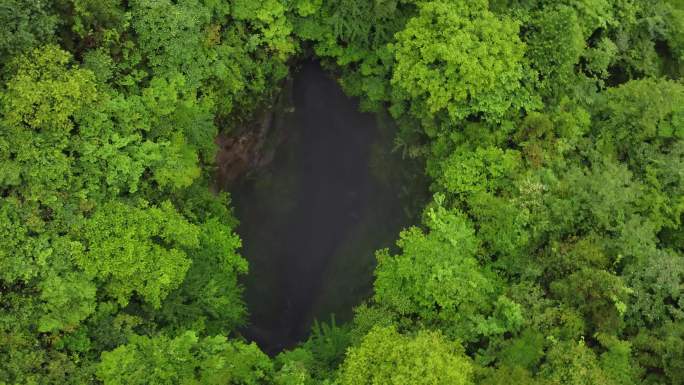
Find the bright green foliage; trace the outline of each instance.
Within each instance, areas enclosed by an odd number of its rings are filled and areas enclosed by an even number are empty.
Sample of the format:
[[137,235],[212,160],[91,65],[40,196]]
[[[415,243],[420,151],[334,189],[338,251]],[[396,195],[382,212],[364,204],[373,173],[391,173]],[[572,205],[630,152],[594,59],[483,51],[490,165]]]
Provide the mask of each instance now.
[[[500,283],[492,273],[481,266],[476,258],[478,243],[471,225],[461,213],[448,211],[441,207],[427,211],[427,225],[430,230],[427,234],[415,227],[403,232],[398,245],[402,250],[402,255],[390,256],[387,250],[378,252],[378,265],[376,269],[375,300],[380,304],[387,306],[403,316],[417,316],[426,321],[438,322],[447,333],[470,340],[479,334],[498,334],[517,326],[521,316],[516,305],[503,297],[496,299]],[[490,316],[495,308],[501,313]]]
[[[0,298],[5,314],[0,321],[2,337],[7,343],[0,354],[7,365],[0,373],[0,383],[85,383],[100,352],[125,342],[132,328],[145,323],[149,331],[162,326],[228,332],[244,319],[245,313],[236,276],[246,272],[246,262],[235,253],[240,240],[230,231],[236,224],[229,211],[207,189],[207,184],[200,179],[202,166],[213,161],[215,129],[211,102],[188,89],[183,76],[155,77],[140,88],[140,94],[125,95],[100,82],[107,79],[77,65],[70,54],[53,45],[38,48],[11,62],[12,73],[1,94],[0,162],[2,166],[0,212],[0,284],[3,288]],[[165,301],[171,292],[195,298],[193,312],[183,312],[183,317],[171,316]],[[127,304],[151,308],[136,315],[125,314],[120,307]],[[191,186],[196,191],[193,199],[182,197]],[[209,270],[214,276],[213,282],[200,273]],[[154,324],[160,318],[167,323]]]
[[419,15],[409,20],[405,29],[397,34],[397,43],[394,48],[396,63],[392,78],[397,104],[395,111],[407,109],[410,114],[428,123],[443,115],[455,122],[471,116],[482,116],[488,119],[500,119],[510,108],[523,106],[527,103],[518,96],[521,87],[520,82],[523,75],[521,62],[524,52],[524,46],[518,37],[519,24],[512,20],[496,16],[487,9],[486,1],[432,1],[421,4]]
[[64,277],[53,275],[44,280],[39,286],[41,292],[40,299],[45,302],[44,315],[38,320],[38,331],[43,332],[48,332],[74,328],[95,310],[95,303],[96,287],[81,273],[66,273]]
[[94,102],[96,93],[93,74],[88,71],[76,69],[71,72],[67,66],[72,56],[55,46],[50,45],[40,50],[34,50],[31,56],[19,59],[16,65],[18,68],[12,80],[8,81],[8,89],[5,99],[5,120],[12,125],[24,124],[28,127],[37,130],[66,134],[73,128],[73,122],[68,121],[68,117],[79,111],[82,106]]
[[478,148],[474,151],[454,151],[451,156],[441,163],[441,172],[436,172],[435,178],[442,189],[449,193],[457,195],[466,195],[481,192],[498,193],[510,185],[511,178],[519,167],[519,156],[517,152],[509,150],[504,151],[497,147],[489,147],[487,148]]
[[481,270],[475,257],[478,245],[472,227],[461,213],[448,213],[442,208],[438,213],[434,212],[430,230],[428,234],[414,227],[403,232],[398,245],[402,250],[402,255],[392,256],[385,250],[378,253],[378,266],[376,270],[375,299],[379,302],[390,306],[401,314],[409,314],[416,313],[426,319],[443,317],[450,319],[460,314],[474,314],[486,301],[487,294],[493,291],[492,285],[487,278],[485,271]]
[[256,35],[262,44],[264,44],[281,60],[287,59],[288,55],[293,53],[296,49],[295,45],[290,36],[292,29],[289,20],[284,16],[288,10],[286,4],[278,0],[270,0],[259,2],[254,2],[243,0],[236,0],[233,5],[232,14],[238,20],[242,20],[247,22],[257,31]]
[[439,384],[460,385],[472,384],[471,378],[472,368],[470,360],[464,356],[462,349],[457,343],[446,340],[443,336],[438,333],[423,331],[414,336],[408,336],[400,334],[392,328],[378,328],[372,330],[363,340],[360,346],[350,349],[341,370],[339,382],[343,385],[382,384],[396,384],[435,385]]
[[172,339],[162,335],[151,338],[142,336],[131,337],[129,343],[102,355],[102,363],[98,365],[97,376],[106,385],[131,384],[192,384],[213,385],[225,384],[248,385],[263,383],[272,370],[272,364],[266,355],[260,351],[256,345],[239,342],[229,342],[223,337],[209,337],[200,339],[191,331]]
[[34,51],[32,55],[17,60],[18,71],[7,84],[7,91],[2,95],[3,129],[0,135],[0,147],[3,169],[9,170],[2,179],[3,187],[12,187],[27,200],[40,202],[50,205],[57,204],[58,198],[55,192],[69,187],[73,178],[71,168],[74,159],[68,155],[73,143],[69,139],[74,128],[74,120],[84,113],[86,108],[96,103],[98,96],[93,75],[90,71],[78,69],[71,70],[66,67],[71,55],[54,46],[48,46],[43,49]]
[[208,148],[216,131],[205,107],[198,103],[194,96],[181,94],[182,78],[172,82],[154,79],[141,97],[124,98],[120,95],[108,95],[98,92],[92,72],[77,68],[67,68],[71,56],[51,45],[20,61],[18,72],[7,85],[4,124],[7,128],[0,137],[0,149],[5,155],[1,161],[10,172],[2,181],[29,199],[52,205],[59,201],[56,190],[77,190],[82,198],[100,199],[108,191],[115,194],[121,191],[136,192],[141,186],[140,178],[145,170],[150,169],[158,185],[176,188],[189,186],[199,175],[197,150],[202,150],[206,157],[214,155]]
[[[81,323],[96,310],[96,287],[85,275],[74,269],[69,260],[72,255],[79,252],[79,244],[58,236],[43,234],[40,241],[40,259],[31,262],[31,254],[19,259],[32,264],[30,269],[36,276],[31,280],[18,280],[12,283],[3,280],[3,290],[0,296],[0,300],[3,310],[0,320],[0,334],[4,342],[0,352],[4,363],[0,369],[0,380],[9,383],[46,383],[65,382],[79,383],[86,374],[72,360],[79,353],[70,354],[64,347],[65,340],[75,338]],[[19,257],[3,248],[0,252],[0,258],[5,262],[8,257],[13,258]]]
[[158,307],[168,292],[180,283],[189,267],[190,262],[182,249],[199,247],[198,229],[183,219],[173,208],[169,202],[165,202],[159,207],[141,208],[117,202],[111,202],[102,206],[86,221],[83,232],[84,241],[88,251],[75,261],[88,275],[106,283],[105,290],[122,305],[126,305],[134,291],[145,300]]

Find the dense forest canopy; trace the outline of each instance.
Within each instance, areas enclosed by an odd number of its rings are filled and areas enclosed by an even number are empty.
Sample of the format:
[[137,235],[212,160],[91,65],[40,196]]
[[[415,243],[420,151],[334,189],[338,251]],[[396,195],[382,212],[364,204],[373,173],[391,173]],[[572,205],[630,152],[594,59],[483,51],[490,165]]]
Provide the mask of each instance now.
[[[0,384],[341,384],[539,384],[684,384],[684,82],[684,1],[671,0],[0,0]],[[212,189],[216,134],[239,130],[272,104],[285,79],[303,58],[316,58],[367,111],[388,110],[397,123],[396,148],[405,156],[423,161],[433,196],[419,222],[397,235],[397,251],[378,250],[373,297],[356,308],[353,322],[316,324],[308,340],[271,358],[237,332],[247,319],[239,278],[248,272],[228,193]]]

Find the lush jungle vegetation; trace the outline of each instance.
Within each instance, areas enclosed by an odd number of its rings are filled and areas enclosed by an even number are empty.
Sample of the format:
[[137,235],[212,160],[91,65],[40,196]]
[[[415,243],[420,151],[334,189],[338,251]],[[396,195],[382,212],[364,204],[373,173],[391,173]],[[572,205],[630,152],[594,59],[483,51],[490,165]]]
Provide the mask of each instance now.
[[[0,0],[0,384],[271,384],[284,385],[483,384],[577,385],[684,384],[684,82],[684,0]],[[315,57],[367,111],[388,110],[397,123],[396,148],[406,157],[423,161],[432,196],[420,222],[398,234],[397,251],[378,250],[373,297],[359,305],[350,324],[317,324],[302,345],[271,358],[237,332],[247,319],[239,278],[248,272],[228,194],[212,190],[216,134],[241,128],[270,105],[299,59]]]

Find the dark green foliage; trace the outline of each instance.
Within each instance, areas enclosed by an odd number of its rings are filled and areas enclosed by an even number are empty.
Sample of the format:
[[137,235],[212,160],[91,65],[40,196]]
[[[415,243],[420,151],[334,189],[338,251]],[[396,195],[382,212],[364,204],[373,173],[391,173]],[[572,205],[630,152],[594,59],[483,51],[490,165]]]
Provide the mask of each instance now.
[[530,61],[530,66],[536,71],[539,78],[539,87],[543,95],[554,96],[565,91],[569,88],[574,87],[577,80],[575,67],[579,62],[586,44],[576,11],[568,6],[560,5],[552,8],[548,8],[533,14],[529,33],[527,35],[528,48],[527,55]]
[[280,369],[276,377],[276,383],[286,385],[310,385],[324,383],[330,379],[330,375],[336,370],[343,361],[351,342],[351,335],[349,325],[338,326],[333,314],[329,323],[321,323],[315,320],[311,329],[311,334],[307,340],[298,347],[290,351],[280,353],[275,360],[276,368]]
[[346,326],[338,327],[333,314],[330,323],[320,323],[315,320],[311,331],[311,335],[307,341],[302,347],[311,352],[314,362],[314,366],[310,369],[314,377],[321,380],[325,379],[326,375],[338,367],[342,361],[346,351],[350,344],[350,336]]
[[401,30],[409,17],[414,14],[416,8],[413,0],[384,0],[376,1],[354,0],[332,1],[301,0],[296,3],[297,17],[295,21],[296,33],[301,39],[312,42],[315,54],[328,66],[340,73],[340,83],[348,94],[361,97],[362,109],[377,109],[390,98],[391,88],[389,81],[393,64],[393,54],[390,44],[394,38],[394,34]]
[[26,1],[22,0],[1,0],[0,5],[0,24],[2,28],[0,32],[0,70],[13,57],[53,40],[54,33],[59,21],[59,16],[54,12],[53,1],[49,0]]

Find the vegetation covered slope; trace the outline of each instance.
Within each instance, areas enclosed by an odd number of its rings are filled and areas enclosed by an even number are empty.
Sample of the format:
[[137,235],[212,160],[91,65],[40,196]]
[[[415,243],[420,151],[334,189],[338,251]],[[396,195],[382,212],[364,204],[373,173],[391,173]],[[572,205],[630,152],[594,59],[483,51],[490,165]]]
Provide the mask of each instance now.
[[[0,0],[0,383],[13,384],[437,384],[684,384],[684,83],[684,3],[678,0],[340,0]],[[397,149],[424,161],[434,196],[419,223],[399,234],[398,251],[378,250],[374,296],[358,308],[350,325],[317,324],[303,345],[271,359],[235,332],[246,318],[237,276],[247,273],[227,195],[210,192],[216,133],[238,127],[268,104],[295,59],[314,55],[367,110],[388,108],[398,123]]]

